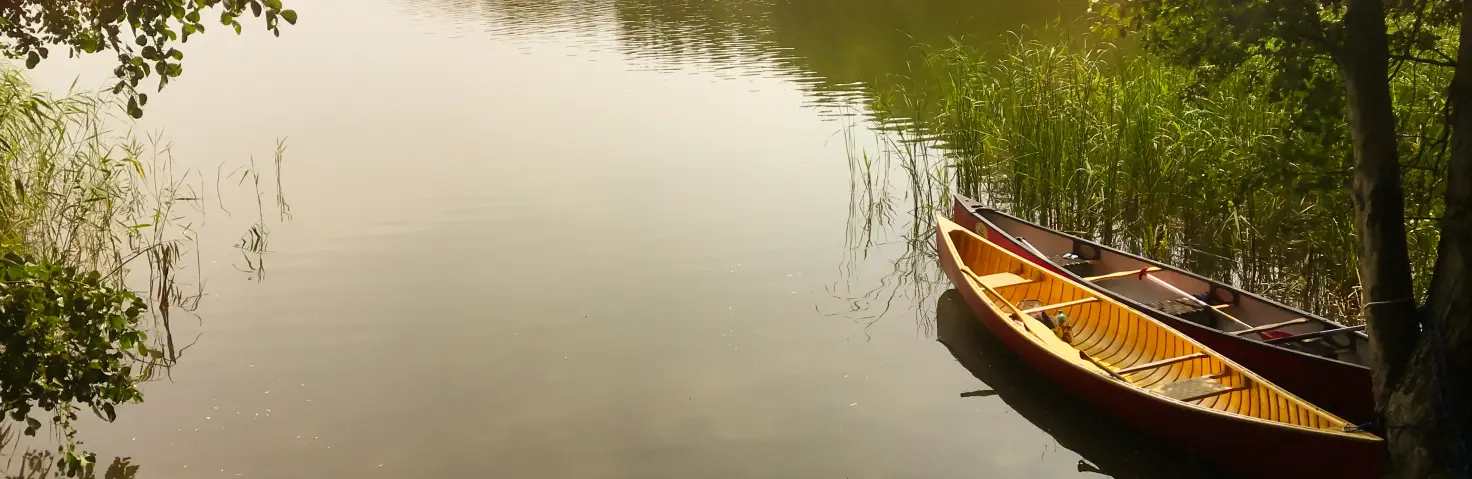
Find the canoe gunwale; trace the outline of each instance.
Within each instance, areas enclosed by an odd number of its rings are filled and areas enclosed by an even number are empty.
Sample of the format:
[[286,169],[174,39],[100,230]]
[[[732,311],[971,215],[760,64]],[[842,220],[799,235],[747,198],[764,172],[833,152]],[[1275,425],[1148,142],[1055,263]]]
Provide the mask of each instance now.
[[[1189,277],[1207,283],[1213,291],[1226,291],[1235,297],[1248,297],[1274,307],[1300,314],[1302,318],[1325,325],[1326,330],[1346,327],[1345,325],[1306,311],[1301,310],[1181,268],[1103,245],[1096,242],[1034,223],[983,205],[957,193],[952,199],[967,211],[976,215],[979,221],[985,221],[988,227],[1004,231],[981,214],[994,214],[1025,224],[1030,225],[1073,241],[1075,245],[1084,244],[1096,249],[1096,253],[1092,259],[1098,259],[1098,251],[1104,250],[1171,272]],[[1363,364],[1319,355],[1284,347],[1278,344],[1257,341],[1225,331],[1189,321],[1172,314],[1163,312],[1101,286],[1085,284],[1092,289],[1137,310],[1148,311],[1173,318],[1177,323],[1170,327],[1188,327],[1244,341],[1259,343],[1282,351],[1322,361],[1327,361],[1368,371],[1369,367]],[[1061,268],[1056,268],[1066,277],[1075,281],[1087,279]],[[1348,331],[1362,339],[1369,340],[1364,332]]]
[[[1346,431],[1339,428],[1317,428],[1282,422],[1216,409],[1192,402],[1183,402],[1118,379],[1119,375],[1107,368],[1101,371],[1097,366],[1104,366],[1095,361],[1087,367],[1089,355],[1079,350],[1085,357],[1074,360],[1060,356],[1058,352],[1041,343],[1040,339],[1032,339],[1026,327],[1008,319],[1010,315],[989,298],[970,276],[960,272],[963,267],[969,269],[950,235],[955,232],[963,232],[973,239],[1027,264],[1031,262],[962,227],[942,218],[937,219],[937,237],[944,248],[939,253],[948,256],[955,265],[959,278],[953,277],[954,282],[971,290],[973,295],[980,298],[990,314],[1008,326],[1012,333],[1025,339],[1034,347],[1046,353],[1056,361],[1110,384],[1114,388],[1129,391],[1139,399],[1172,408],[1186,408],[1195,413],[1206,413],[1223,420],[1243,422],[1262,427],[1291,430],[1296,432],[1337,437],[1348,440],[1377,443],[1383,440],[1374,435],[1359,431]],[[1260,377],[1226,357],[1208,348],[1187,335],[1177,332],[1159,320],[1102,294],[1099,301],[1111,302],[1133,313],[1134,318],[1156,324],[1194,346],[1238,373],[1245,380],[1257,382],[1277,393],[1296,400],[1329,419],[1348,426],[1353,424]],[[1046,268],[1034,265],[1043,275],[1052,275],[1061,280],[1074,284],[1082,291],[1094,294],[1100,293]]]

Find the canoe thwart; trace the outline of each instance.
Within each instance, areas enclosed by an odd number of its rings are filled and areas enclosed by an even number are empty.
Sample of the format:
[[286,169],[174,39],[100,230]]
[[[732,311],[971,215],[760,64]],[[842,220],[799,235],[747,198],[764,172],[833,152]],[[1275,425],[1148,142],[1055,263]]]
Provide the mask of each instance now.
[[1055,304],[1053,304],[1029,308],[1023,310],[1022,312],[1029,315],[1050,310],[1054,310],[1070,306],[1098,301],[1098,297],[1087,297],[1079,299]]
[[1228,386],[1209,376],[1201,376],[1173,382],[1151,389],[1164,396],[1184,402],[1190,402],[1247,388],[1245,386],[1235,387]]
[[1242,330],[1230,332],[1229,334],[1241,336],[1252,333],[1262,332],[1289,326],[1311,322],[1306,318],[1296,318],[1296,319],[1270,324],[1264,325]]
[[1091,282],[1095,282],[1132,276],[1140,274],[1163,271],[1160,267],[1155,267],[1154,266],[1138,270],[1130,270],[1083,278],[1086,281]]
[[1156,368],[1186,361],[1209,357],[1204,353],[1194,353],[1194,354],[1164,359],[1143,364],[1129,367],[1116,371],[1117,373],[1122,375]]

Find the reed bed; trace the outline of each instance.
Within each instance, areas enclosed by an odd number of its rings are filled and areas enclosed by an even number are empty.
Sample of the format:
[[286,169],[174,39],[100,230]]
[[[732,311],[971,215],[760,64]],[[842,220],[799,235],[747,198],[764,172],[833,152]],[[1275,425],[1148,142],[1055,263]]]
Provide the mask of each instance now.
[[[191,170],[176,171],[168,145],[156,137],[134,137],[118,96],[77,92],[55,95],[35,90],[19,70],[0,66],[0,220],[0,251],[8,262],[6,288],[0,288],[5,304],[5,374],[4,419],[0,421],[0,447],[0,477],[93,477],[92,454],[77,448],[75,422],[85,405],[107,422],[116,417],[114,406],[142,400],[136,384],[167,374],[190,344],[175,344],[171,323],[180,313],[192,314],[203,294],[197,228],[204,217],[204,178]],[[258,220],[238,244],[259,280],[269,232],[260,187],[262,177],[253,165],[239,172],[240,180],[253,180]],[[284,143],[278,143],[275,159],[276,209],[282,222],[289,220],[289,209],[279,187]],[[116,460],[104,473],[109,478],[137,469],[125,460]],[[44,419],[53,438],[24,439],[40,430]],[[51,303],[53,295],[57,309],[36,306]]]
[[[913,152],[941,152],[935,166],[906,166],[907,171],[943,172],[906,176],[915,203],[915,231],[923,232],[933,212],[944,208],[951,188],[1035,221],[1218,278],[1297,306],[1347,322],[1359,322],[1352,206],[1346,187],[1350,175],[1347,136],[1342,127],[1312,129],[1299,126],[1307,113],[1301,100],[1268,89],[1252,66],[1210,80],[1145,54],[1126,54],[1111,45],[1088,45],[1076,40],[1045,42],[1013,36],[999,53],[987,55],[959,45],[930,55],[925,71],[942,72],[926,89],[878,94],[875,111],[900,102],[915,115],[906,137],[921,144],[886,149],[904,165],[931,164],[930,156],[918,159]],[[1437,155],[1445,146],[1441,89],[1452,72],[1423,65],[1406,65],[1397,74],[1394,87],[1401,120],[1412,253],[1418,284],[1424,287],[1434,260],[1444,165]],[[929,241],[921,232],[915,245]]]

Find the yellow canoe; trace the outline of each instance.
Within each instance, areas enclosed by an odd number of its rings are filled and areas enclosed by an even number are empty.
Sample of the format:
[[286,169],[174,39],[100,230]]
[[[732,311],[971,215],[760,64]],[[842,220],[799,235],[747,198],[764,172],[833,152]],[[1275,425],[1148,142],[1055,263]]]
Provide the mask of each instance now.
[[[1132,425],[1208,457],[1221,458],[1228,467],[1256,472],[1367,477],[1377,474],[1381,439],[1283,390],[1158,321],[1060,275],[1029,262],[943,217],[937,218],[937,246],[942,267],[980,320],[1035,369],[1086,401]],[[1063,327],[1051,329],[1040,317],[1051,319],[1060,311],[1069,319]],[[1063,329],[1068,329],[1067,340],[1059,338]],[[1115,276],[1139,272],[1114,272]]]

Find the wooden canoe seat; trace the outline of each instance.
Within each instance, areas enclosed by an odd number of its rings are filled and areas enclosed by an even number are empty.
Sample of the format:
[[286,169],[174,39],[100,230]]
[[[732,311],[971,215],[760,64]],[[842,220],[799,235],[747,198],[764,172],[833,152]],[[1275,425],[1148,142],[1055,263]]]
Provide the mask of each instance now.
[[1098,301],[1098,297],[1087,297],[1080,299],[1054,304],[1029,308],[1022,311],[1025,314],[1031,315],[1040,312],[1045,312],[1048,310],[1053,310],[1075,305]]
[[[1095,282],[1126,277],[1136,275],[1141,273],[1141,270],[1128,270],[1096,276],[1082,278],[1086,281],[1091,282]],[[1143,269],[1145,273],[1157,272],[1163,270],[1158,267],[1150,267]]]
[[1263,325],[1243,330],[1230,332],[1229,334],[1241,336],[1247,334],[1268,331],[1294,325],[1310,322],[1310,320],[1306,318],[1297,318],[1295,319],[1271,324]]
[[1202,313],[1207,307],[1200,302],[1192,298],[1176,298],[1145,304],[1149,308],[1167,314],[1184,318],[1195,314]]
[[1053,264],[1060,268],[1081,276],[1085,276],[1092,271],[1094,260],[1084,259],[1068,253],[1061,253],[1048,256],[1046,259]]
[[1212,376],[1201,376],[1182,380],[1151,388],[1153,392],[1184,402],[1191,402],[1226,393],[1247,389],[1247,386],[1232,387],[1221,383]]
[[1188,355],[1160,360],[1129,367],[1116,371],[1117,373],[1122,375],[1156,368],[1190,360],[1209,357],[1204,353],[1196,353]]
[[1000,273],[995,273],[983,276],[972,275],[973,278],[985,286],[995,289],[1034,282],[1016,274],[1008,272],[1002,272]]

